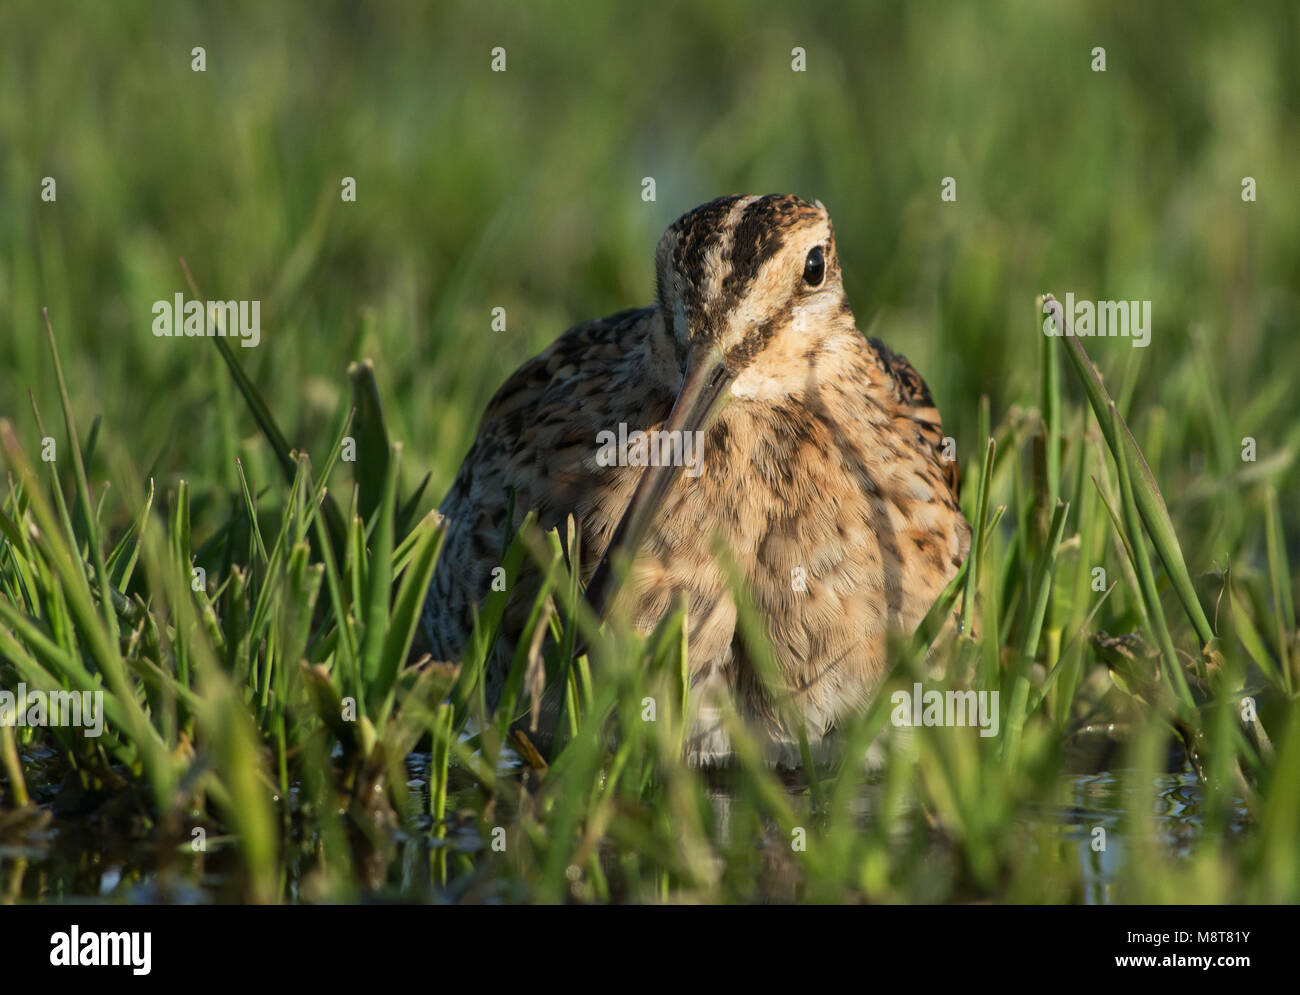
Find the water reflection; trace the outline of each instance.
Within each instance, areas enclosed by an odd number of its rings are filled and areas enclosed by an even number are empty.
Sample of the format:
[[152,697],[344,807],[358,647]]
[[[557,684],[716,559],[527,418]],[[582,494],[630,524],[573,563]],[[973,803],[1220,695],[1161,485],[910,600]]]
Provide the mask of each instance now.
[[[230,900],[238,869],[238,855],[229,837],[213,841],[212,851],[163,861],[155,840],[97,834],[89,824],[57,818],[39,831],[0,841],[0,901],[203,902]],[[484,859],[494,842],[483,827],[516,825],[517,816],[503,796],[493,800],[488,823],[481,818],[485,801],[480,786],[468,775],[453,767],[445,821],[436,825],[430,814],[430,755],[416,753],[406,759],[405,800],[378,876],[385,891],[405,901],[528,901],[519,883],[502,879],[497,862]],[[1205,829],[1205,792],[1190,768],[1156,777],[1152,793],[1140,792],[1132,771],[1111,771],[1068,776],[1063,786],[1064,807],[1034,814],[1028,823],[1056,829],[1076,852],[1086,904],[1107,904],[1117,901],[1116,883],[1134,852],[1132,811],[1147,798],[1154,798],[1151,823],[1157,845],[1168,857],[1188,857]],[[733,848],[733,795],[723,775],[711,786],[712,835],[721,854]],[[295,900],[310,871],[317,841],[295,841],[296,860],[290,860],[288,894]],[[882,801],[880,784],[869,784],[851,804],[852,823],[861,829],[870,826]],[[807,811],[807,783],[794,774],[784,784],[797,811]],[[521,758],[507,747],[502,754],[499,773],[507,778],[521,776]],[[1239,836],[1249,824],[1248,813],[1239,802],[1228,816],[1229,834]],[[779,900],[796,900],[798,881],[778,873]],[[788,841],[779,839],[771,826],[762,848],[788,851]],[[160,876],[160,862],[172,865]],[[901,832],[907,819],[893,822]]]

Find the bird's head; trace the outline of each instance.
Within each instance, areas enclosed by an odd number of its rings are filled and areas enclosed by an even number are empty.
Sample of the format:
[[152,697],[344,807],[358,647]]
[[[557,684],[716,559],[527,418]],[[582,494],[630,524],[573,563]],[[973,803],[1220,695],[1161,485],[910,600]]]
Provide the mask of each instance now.
[[[723,197],[691,211],[669,226],[657,249],[657,302],[673,352],[671,376],[681,375],[680,388],[662,432],[705,432],[730,403],[772,404],[805,399],[817,390],[818,364],[835,336],[854,329],[854,321],[845,299],[830,217],[824,206],[789,195]],[[593,603],[602,608],[613,584],[609,564],[611,552],[621,546],[637,549],[677,472],[672,468],[655,465],[646,471],[593,580]]]
[[659,242],[656,261],[658,304],[686,373],[679,402],[692,399],[697,386],[708,407],[698,411],[703,429],[730,400],[774,401],[802,393],[824,338],[854,323],[845,299],[830,216],[820,202],[810,203],[791,195],[726,196],[695,209],[673,223]]

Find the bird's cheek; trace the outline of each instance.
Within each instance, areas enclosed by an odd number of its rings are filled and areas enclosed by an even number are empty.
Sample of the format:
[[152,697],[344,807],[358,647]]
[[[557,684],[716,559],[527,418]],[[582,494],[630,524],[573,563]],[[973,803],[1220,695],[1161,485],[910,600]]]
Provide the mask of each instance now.
[[751,366],[741,371],[733,381],[730,388],[732,394],[736,399],[755,401],[773,401],[785,396],[787,391],[777,378],[766,373],[756,365]]

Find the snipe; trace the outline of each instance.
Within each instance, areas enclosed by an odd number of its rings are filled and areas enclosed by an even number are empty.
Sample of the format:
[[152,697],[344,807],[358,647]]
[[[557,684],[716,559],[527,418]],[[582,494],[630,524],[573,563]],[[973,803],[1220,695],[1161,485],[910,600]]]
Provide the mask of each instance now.
[[[956,464],[943,460],[941,419],[924,382],[905,358],[859,332],[844,293],[830,218],[824,207],[788,195],[723,197],[685,214],[668,229],[658,245],[656,303],[575,326],[511,376],[492,400],[442,509],[448,533],[422,617],[435,657],[458,660],[470,635],[473,606],[487,595],[499,557],[511,490],[515,494],[516,520],[535,508],[543,528],[560,527],[571,513],[581,528],[581,578],[598,609],[617,603],[639,629],[650,630],[682,595],[687,599],[692,700],[698,704],[687,753],[696,762],[717,762],[731,752],[720,712],[736,709],[771,743],[775,760],[790,756],[792,735],[739,637],[732,592],[711,550],[710,537],[721,534],[761,613],[785,690],[815,740],[868,702],[883,675],[889,630],[912,631],[956,571],[969,548],[970,530],[956,502]],[[490,705],[496,701],[537,586],[522,581],[512,596],[499,646],[486,678]],[[663,449],[678,459],[650,459],[611,443],[637,431],[671,433],[650,440],[700,441],[691,466],[691,449]],[[615,549],[637,554],[617,592],[610,558]]]

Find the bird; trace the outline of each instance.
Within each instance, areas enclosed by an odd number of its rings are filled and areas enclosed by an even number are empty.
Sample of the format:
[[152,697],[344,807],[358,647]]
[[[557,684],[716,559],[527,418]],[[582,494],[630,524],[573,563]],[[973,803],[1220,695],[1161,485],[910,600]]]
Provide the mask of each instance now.
[[[690,211],[670,225],[656,247],[654,303],[575,325],[511,375],[493,396],[453,483],[439,508],[446,537],[420,617],[434,659],[459,660],[500,561],[504,536],[531,509],[543,529],[563,528],[571,515],[580,536],[579,577],[598,613],[617,611],[641,632],[650,632],[678,604],[686,605],[691,714],[684,752],[690,764],[712,766],[733,760],[729,712],[752,729],[774,766],[798,766],[799,722],[812,744],[828,742],[847,717],[866,708],[886,674],[889,635],[914,630],[967,557],[972,532],[958,504],[959,476],[928,386],[904,356],[860,332],[845,293],[831,218],[822,202],[775,194],[722,196]],[[496,649],[485,665],[486,700],[496,706],[537,590],[536,583],[512,590]],[[764,628],[776,670],[762,673],[739,627],[735,588],[709,537],[720,535]]]

